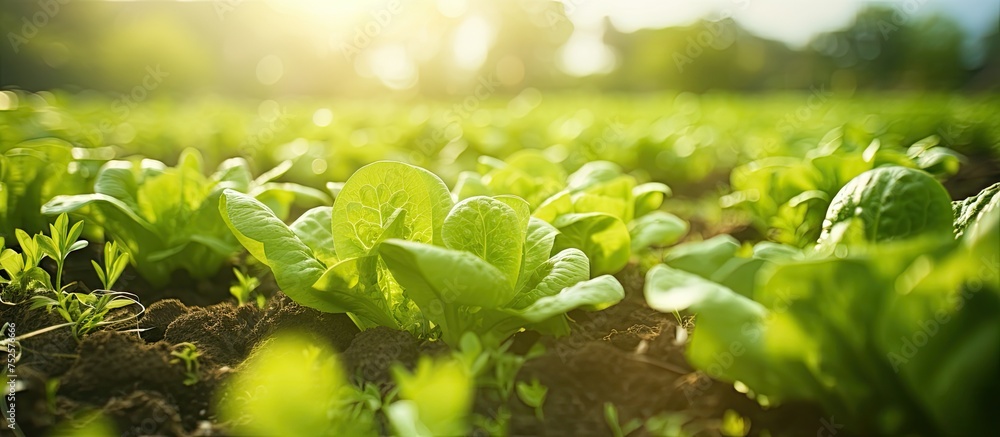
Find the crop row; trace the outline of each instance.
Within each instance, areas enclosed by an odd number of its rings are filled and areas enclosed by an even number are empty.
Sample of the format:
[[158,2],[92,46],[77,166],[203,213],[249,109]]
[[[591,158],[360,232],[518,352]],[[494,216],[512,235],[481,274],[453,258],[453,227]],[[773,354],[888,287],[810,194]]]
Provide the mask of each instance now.
[[[112,289],[129,264],[153,286],[166,286],[178,271],[208,279],[244,251],[269,268],[282,292],[301,305],[330,313],[346,313],[360,329],[387,327],[451,346],[453,360],[422,360],[413,373],[398,368],[394,375],[400,399],[393,402],[349,383],[337,370],[337,355],[321,349],[294,363],[266,357],[293,357],[306,347],[293,340],[276,341],[252,359],[234,384],[250,387],[272,374],[300,373],[321,376],[281,388],[296,393],[318,385],[330,397],[304,413],[316,421],[300,429],[356,434],[375,433],[372,411],[381,409],[399,434],[462,434],[468,425],[454,419],[468,414],[470,376],[493,373],[506,397],[513,391],[511,367],[505,367],[507,340],[522,329],[560,336],[573,329],[567,314],[575,310],[600,311],[623,300],[627,289],[613,276],[638,259],[656,264],[646,273],[645,300],[656,311],[693,314],[695,323],[687,349],[688,362],[714,378],[734,383],[764,405],[798,399],[814,401],[858,431],[885,434],[920,432],[972,435],[988,424],[1000,344],[1000,183],[954,203],[940,181],[956,174],[967,158],[930,136],[905,148],[836,128],[807,153],[762,157],[734,166],[721,207],[742,213],[765,240],[752,245],[725,234],[700,240],[686,220],[665,211],[672,191],[653,174],[606,160],[582,162],[572,170],[550,150],[525,149],[499,159],[483,155],[454,173],[452,188],[437,173],[411,163],[380,161],[361,166],[342,182],[328,182],[323,189],[280,180],[297,164],[290,159],[255,177],[246,158],[228,158],[207,176],[201,152],[187,148],[172,167],[153,159],[114,160],[103,148],[79,148],[57,139],[31,139],[4,150],[0,163],[0,270],[4,303],[57,313],[64,321],[76,339],[140,316],[139,296]],[[101,262],[92,262],[102,287],[90,293],[62,281],[67,258],[90,242],[104,242]],[[249,432],[281,431],[288,423],[267,416],[287,408],[260,396],[224,405],[232,417],[250,414]],[[175,355],[196,384],[198,351],[194,345],[178,345]],[[516,395],[540,408],[546,388],[522,383]],[[240,283],[232,288],[240,303],[249,302],[255,279],[238,272]],[[436,391],[454,393],[454,403],[434,400]],[[42,333],[21,333],[16,341]],[[45,258],[56,266],[42,269]]]

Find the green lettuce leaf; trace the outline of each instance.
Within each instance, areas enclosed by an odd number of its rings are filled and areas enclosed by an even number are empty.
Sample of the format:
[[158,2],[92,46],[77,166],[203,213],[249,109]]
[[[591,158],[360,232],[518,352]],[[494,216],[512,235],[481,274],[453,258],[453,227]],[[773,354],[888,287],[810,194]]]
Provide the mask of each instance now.
[[523,207],[520,215],[503,201],[487,197],[477,196],[457,203],[445,219],[442,231],[442,235],[445,246],[452,249],[471,253],[497,268],[508,280],[510,289],[514,288],[521,267],[528,215],[527,204],[522,200],[515,198]]
[[720,235],[703,241],[689,242],[675,246],[668,251],[664,258],[664,263],[672,267],[702,276],[704,278],[709,278],[727,262],[735,256],[740,247],[739,241],[728,235]]
[[981,218],[992,210],[1000,209],[1000,181],[984,189],[977,194],[962,200],[953,202],[952,205],[954,216],[954,228],[956,237],[961,237],[969,226],[981,220]]
[[559,230],[553,249],[556,253],[567,248],[576,248],[582,250],[590,259],[592,276],[618,272],[628,263],[631,253],[631,241],[627,226],[617,217],[602,213],[574,213],[561,216],[552,224]]
[[330,305],[328,301],[319,297],[312,287],[323,274],[325,270],[324,265],[313,256],[313,250],[299,239],[295,232],[281,221],[264,205],[248,195],[232,190],[225,190],[218,207],[223,218],[244,247],[257,259],[272,269],[276,281],[283,292],[300,304],[323,311],[332,312],[343,312],[344,308]]
[[408,295],[423,308],[429,308],[436,302],[448,305],[468,305],[492,308],[498,307],[510,301],[513,296],[513,288],[505,274],[491,264],[472,253],[404,240],[391,239],[386,241],[380,246],[379,253],[391,270],[395,278],[406,290]]
[[628,224],[631,242],[631,249],[633,253],[654,246],[667,246],[675,244],[688,232],[689,226],[687,222],[672,214],[660,211],[655,211],[637,218]]
[[334,243],[331,229],[332,217],[332,207],[317,207],[307,211],[289,226],[292,231],[312,252],[314,257],[325,265],[332,266],[337,262],[337,256],[334,250]]
[[929,233],[950,233],[953,229],[953,216],[950,197],[944,187],[925,172],[905,167],[889,166],[868,171],[851,180],[833,199],[827,213],[819,243],[823,245],[832,245],[841,242],[834,239],[833,227],[856,218],[863,223],[865,240],[875,242],[902,239]]
[[[447,188],[441,180],[426,170],[406,164],[395,162],[376,162],[359,169],[344,185],[338,196],[333,208],[333,233],[336,253],[343,259],[365,256],[376,249],[376,244],[380,239],[395,238],[428,243],[441,244],[441,228],[453,202]],[[397,210],[406,211],[405,220],[398,228],[398,233],[386,236],[385,231],[392,221],[390,219]]]
[[635,217],[641,217],[659,209],[665,198],[670,196],[672,192],[668,185],[656,182],[650,182],[635,186],[632,191],[634,199],[634,213]]

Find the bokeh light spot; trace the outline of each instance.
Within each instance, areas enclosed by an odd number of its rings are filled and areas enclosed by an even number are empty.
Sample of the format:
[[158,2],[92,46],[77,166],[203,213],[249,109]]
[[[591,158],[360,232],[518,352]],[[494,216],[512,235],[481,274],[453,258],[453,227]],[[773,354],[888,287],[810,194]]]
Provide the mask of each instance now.
[[330,109],[326,108],[320,108],[314,112],[312,119],[313,123],[317,126],[321,127],[325,127],[330,125],[333,119],[333,113]]
[[256,72],[257,78],[260,83],[266,85],[270,85],[274,84],[280,80],[284,73],[284,66],[282,60],[278,57],[274,55],[267,55],[260,60],[257,65]]

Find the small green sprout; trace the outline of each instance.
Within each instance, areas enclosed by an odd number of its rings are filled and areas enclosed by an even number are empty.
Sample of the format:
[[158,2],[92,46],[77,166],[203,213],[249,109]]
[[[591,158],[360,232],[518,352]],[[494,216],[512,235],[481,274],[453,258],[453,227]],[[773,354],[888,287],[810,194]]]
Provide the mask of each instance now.
[[398,363],[392,367],[392,374],[398,388],[398,399],[385,408],[386,415],[396,435],[467,435],[474,398],[475,381],[460,361],[453,358],[435,359],[423,355],[412,373]]
[[78,340],[93,331],[102,326],[118,322],[104,319],[111,310],[135,304],[142,307],[133,294],[124,292],[74,293],[53,290],[55,298],[44,295],[40,295],[32,297],[33,302],[29,309],[45,308],[50,312],[54,310],[66,321],[66,325],[71,327],[72,335]]
[[643,422],[638,419],[634,419],[623,425],[619,421],[619,416],[618,411],[614,404],[610,402],[606,402],[604,405],[604,412],[605,420],[611,430],[614,437],[624,437],[637,430],[643,426]]
[[60,380],[57,378],[49,378],[45,384],[46,402],[46,406],[50,414],[57,414],[57,404],[56,402],[58,389],[60,385]]
[[[233,269],[237,282],[230,286],[230,293],[237,298],[238,302],[241,306],[250,301],[253,292],[261,285],[259,279],[251,275],[243,273],[240,269],[235,268]],[[262,294],[257,293],[255,297],[258,308],[264,308],[266,301],[266,297]]]
[[348,416],[353,420],[362,421],[376,413],[384,410],[384,408],[393,403],[398,393],[398,387],[391,388],[384,396],[379,385],[366,381],[359,390],[352,392],[348,397],[351,401],[349,404],[350,413]]
[[[513,343],[509,340],[499,345],[484,344],[474,332],[466,332],[461,338],[457,349],[452,352],[452,358],[461,363],[475,381],[478,393],[498,401],[502,405],[498,410],[487,415],[473,414],[473,424],[490,435],[506,435],[512,413],[506,406],[510,398],[518,388],[516,382],[516,376],[525,362],[544,353],[544,347],[538,343],[525,356],[508,351]],[[540,409],[535,412],[541,414]],[[545,401],[541,398],[540,403]]]
[[0,285],[5,285],[3,297],[0,301],[9,304],[15,304],[21,302],[29,293],[39,289],[51,289],[50,277],[46,271],[38,266],[42,256],[38,241],[38,236],[32,237],[22,230],[16,229],[15,234],[21,249],[21,254],[12,249],[3,249],[0,253],[0,271],[5,273],[6,277],[0,276]]
[[43,254],[53,259],[57,264],[55,288],[58,290],[62,288],[62,276],[64,264],[66,259],[71,252],[85,248],[88,244],[87,240],[78,241],[83,229],[83,221],[75,222],[70,228],[68,215],[64,213],[59,215],[55,223],[49,225],[51,236],[47,236],[43,234],[37,235],[37,243]]
[[517,393],[522,402],[530,407],[534,408],[536,417],[540,420],[543,420],[543,412],[542,408],[549,388],[541,384],[537,379],[533,379],[530,384],[523,382],[518,382],[516,386]]
[[104,265],[103,267],[93,260],[91,262],[105,290],[110,290],[128,265],[129,259],[129,255],[120,248],[115,241],[105,243],[104,252]]
[[202,354],[197,350],[197,346],[189,342],[183,342],[174,346],[175,350],[171,351],[171,355],[176,358],[170,361],[173,364],[183,362],[185,366],[185,377],[184,384],[190,386],[195,384],[200,380],[198,359]]
[[25,269],[37,266],[44,255],[40,247],[38,236],[31,236],[26,232],[18,228],[15,232],[16,238],[21,249]]
[[726,410],[723,416],[720,431],[723,436],[732,437],[741,437],[746,436],[749,431],[750,425],[750,421],[742,416],[734,410]]
[[645,425],[646,431],[651,435],[657,437],[691,437],[697,435],[701,435],[708,432],[709,428],[701,422],[692,420],[692,417],[683,412],[663,412],[646,420]]

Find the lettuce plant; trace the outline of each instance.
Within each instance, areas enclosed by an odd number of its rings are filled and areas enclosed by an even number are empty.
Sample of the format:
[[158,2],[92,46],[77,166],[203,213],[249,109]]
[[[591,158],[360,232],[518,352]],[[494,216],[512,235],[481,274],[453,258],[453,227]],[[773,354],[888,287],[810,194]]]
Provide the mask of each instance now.
[[442,225],[443,246],[393,239],[382,242],[379,252],[391,272],[428,318],[440,327],[445,341],[455,345],[463,332],[475,332],[486,341],[499,342],[525,325],[536,324],[535,329],[558,333],[565,333],[569,329],[562,314],[579,307],[601,309],[624,298],[624,289],[608,274],[589,281],[589,262],[584,252],[574,248],[558,249],[555,244],[559,232],[546,222],[529,216],[526,202],[516,197],[501,196],[497,198],[475,196],[457,203]]
[[[896,166],[884,166],[860,174],[843,187],[832,200],[824,221],[819,243],[826,245],[835,244],[845,238],[858,238],[868,241],[884,241],[907,238],[934,232],[948,234],[953,232],[953,215],[950,197],[945,188],[928,174],[920,170]],[[857,229],[852,232],[852,225]]]
[[723,207],[742,209],[750,214],[752,224],[769,239],[780,243],[806,247],[815,242],[822,232],[825,215],[835,196],[848,182],[866,171],[885,166],[898,166],[925,170],[940,179],[954,174],[963,158],[952,150],[937,145],[937,137],[930,137],[917,142],[905,152],[899,148],[884,145],[877,139],[866,145],[846,137],[842,129],[835,129],[822,140],[819,146],[805,154],[803,158],[783,156],[767,157],[735,168],[731,174],[731,185],[734,192],[720,199]]
[[591,275],[618,272],[626,265],[632,253],[654,246],[662,246],[675,243],[688,231],[687,223],[673,215],[658,210],[670,190],[666,185],[659,183],[638,184],[633,176],[625,174],[618,165],[604,161],[589,162],[568,177],[559,165],[550,161],[539,151],[525,150],[514,154],[505,161],[485,157],[481,159],[480,174],[469,172],[462,173],[454,191],[455,198],[464,199],[478,195],[493,195],[512,194],[526,199],[533,216],[555,225],[559,233],[555,242],[556,249],[575,248],[582,250],[591,261]]
[[[696,326],[687,350],[688,361],[714,378],[744,383],[760,400],[774,403],[792,399],[808,399],[822,404],[828,412],[862,433],[885,434],[929,433],[944,435],[982,435],[992,428],[992,388],[1000,382],[996,370],[1000,362],[1000,278],[996,265],[1000,257],[1000,208],[988,208],[972,222],[958,240],[933,228],[893,238],[841,239],[834,257],[821,250],[805,254],[772,250],[749,279],[750,285],[741,291],[720,282],[727,276],[720,271],[691,273],[691,265],[655,266],[647,275],[645,292],[648,305],[663,312],[686,311],[696,314]],[[890,219],[905,211],[913,224],[931,224],[937,207],[912,209],[902,203],[881,212]],[[916,192],[898,201],[926,202],[934,193]],[[864,217],[853,218],[858,230],[879,232]],[[937,188],[920,185],[925,190]]]
[[578,249],[555,251],[556,229],[541,220],[530,218],[527,202],[514,196],[476,197],[454,204],[443,181],[422,168],[394,162],[378,162],[359,169],[343,186],[333,207],[313,208],[288,227],[258,200],[232,190],[226,190],[218,206],[233,232],[249,252],[271,268],[281,289],[296,302],[327,312],[347,312],[360,327],[385,326],[411,331],[422,338],[437,335],[454,345],[465,331],[474,331],[499,341],[527,324],[559,332],[567,326],[563,315],[572,308],[607,306],[623,298],[623,288],[610,276],[588,281],[588,259]]
[[186,269],[194,278],[203,278],[215,273],[226,259],[237,251],[239,245],[219,215],[217,207],[222,191],[228,188],[248,193],[267,203],[274,210],[287,215],[288,206],[296,195],[306,195],[324,203],[329,198],[321,192],[292,184],[277,184],[272,182],[287,166],[280,167],[253,180],[246,160],[235,158],[223,162],[214,174],[207,177],[202,174],[202,158],[195,149],[186,149],[181,155],[177,167],[167,167],[161,162],[147,159],[140,162],[110,161],[100,171],[94,185],[94,193],[55,197],[40,209],[45,214],[76,213],[101,226],[109,237],[128,253],[138,272],[156,287],[165,285],[174,271]]
[[49,220],[41,214],[41,206],[47,200],[59,194],[75,194],[86,183],[78,162],[74,160],[75,149],[68,143],[54,138],[42,138],[21,143],[0,154],[0,236],[12,238],[16,229],[21,229],[31,234],[44,231]]

